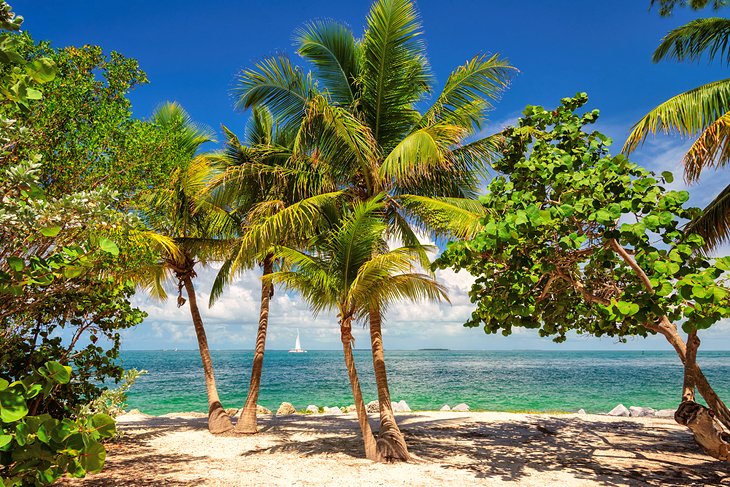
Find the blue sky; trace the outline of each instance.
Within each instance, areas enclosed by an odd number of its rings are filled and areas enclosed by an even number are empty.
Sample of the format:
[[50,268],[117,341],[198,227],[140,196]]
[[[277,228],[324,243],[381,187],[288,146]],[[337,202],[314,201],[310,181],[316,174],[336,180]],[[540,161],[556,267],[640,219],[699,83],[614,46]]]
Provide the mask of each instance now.
[[[418,1],[429,57],[439,88],[452,69],[480,52],[499,53],[520,70],[492,113],[489,129],[497,130],[514,121],[526,104],[555,105],[560,98],[584,90],[590,95],[589,107],[601,109],[599,128],[621,145],[631,125],[652,107],[675,94],[707,82],[725,77],[726,67],[707,64],[650,63],[652,51],[666,32],[694,18],[711,14],[678,9],[672,17],[662,19],[646,0],[624,0],[608,2],[578,2],[571,0],[506,2],[470,0]],[[160,102],[178,100],[195,120],[218,130],[222,123],[240,133],[247,115],[233,110],[231,92],[237,72],[266,56],[282,52],[293,55],[292,32],[308,20],[330,18],[346,22],[359,36],[371,2],[296,1],[159,1],[92,2],[76,0],[45,2],[25,0],[12,2],[15,11],[27,18],[24,27],[38,40],[49,40],[56,46],[95,44],[139,60],[152,82],[135,90],[131,96],[136,117],[147,117]],[[665,349],[665,343],[660,339],[634,340],[624,346],[609,340],[575,338],[558,346],[530,331],[503,338],[460,327],[472,308],[466,295],[469,277],[445,273],[440,276],[450,288],[453,305],[405,305],[394,307],[386,325],[387,348],[444,347],[470,349],[574,348],[579,349]],[[255,336],[259,286],[256,273],[249,273],[223,297],[222,304],[206,312],[212,348],[252,348]],[[279,293],[273,302],[269,348],[290,348],[299,327],[304,347],[338,348],[338,335],[333,316],[312,318],[298,296]],[[146,323],[126,334],[125,349],[192,348],[195,342],[186,307],[179,310],[171,303],[159,304],[138,296],[138,303],[151,314]],[[662,136],[646,144],[633,158],[650,169],[680,171],[679,160],[688,142]],[[728,171],[706,175],[704,182],[690,189],[694,205],[703,206],[728,182]],[[703,348],[730,349],[730,326],[723,324],[706,333]],[[212,271],[202,271],[197,284],[206,301]],[[366,345],[364,330],[355,336]],[[673,185],[684,187],[680,177]]]

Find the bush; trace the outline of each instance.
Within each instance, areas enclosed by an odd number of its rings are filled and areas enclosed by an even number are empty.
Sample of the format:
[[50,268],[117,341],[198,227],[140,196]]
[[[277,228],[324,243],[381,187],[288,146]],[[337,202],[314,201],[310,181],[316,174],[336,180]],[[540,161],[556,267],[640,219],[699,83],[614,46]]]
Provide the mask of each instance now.
[[116,429],[114,419],[107,414],[99,413],[77,419],[56,419],[47,414],[29,416],[29,401],[39,396],[48,397],[58,385],[70,383],[71,377],[71,368],[49,360],[45,365],[37,369],[33,374],[13,383],[0,378],[0,479],[5,487],[25,485],[49,485],[66,473],[75,478],[102,470],[107,452],[99,440],[114,436]]

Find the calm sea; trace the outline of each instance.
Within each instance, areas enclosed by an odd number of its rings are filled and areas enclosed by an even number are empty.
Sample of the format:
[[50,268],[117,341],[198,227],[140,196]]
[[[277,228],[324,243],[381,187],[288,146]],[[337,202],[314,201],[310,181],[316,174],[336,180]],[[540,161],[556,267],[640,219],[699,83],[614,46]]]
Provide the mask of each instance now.
[[[386,358],[392,399],[406,401],[413,410],[432,410],[465,401],[472,409],[503,411],[575,411],[581,408],[594,413],[606,412],[617,404],[645,406],[659,409],[676,407],[681,395],[682,369],[678,358],[673,352],[519,351],[386,351]],[[266,351],[259,403],[273,410],[285,400],[301,410],[311,403],[320,406],[345,406],[353,403],[341,351],[310,351],[304,354],[291,354],[285,351]],[[149,373],[138,380],[128,396],[128,406],[153,415],[186,411],[208,411],[200,355],[194,351],[128,351],[121,353],[124,368],[146,369]],[[212,351],[218,389],[225,407],[241,407],[247,391],[253,351]],[[730,352],[709,352],[700,352],[698,362],[721,397],[730,402]],[[354,353],[366,403],[376,398],[370,350],[359,350]]]

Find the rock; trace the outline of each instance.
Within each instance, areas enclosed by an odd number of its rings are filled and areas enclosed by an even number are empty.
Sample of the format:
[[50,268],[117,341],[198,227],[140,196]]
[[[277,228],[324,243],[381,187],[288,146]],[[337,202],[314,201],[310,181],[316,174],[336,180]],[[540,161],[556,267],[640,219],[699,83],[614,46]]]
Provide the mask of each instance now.
[[443,406],[440,410],[441,411],[451,411],[451,409],[449,405],[447,404]]
[[338,407],[324,407],[323,410],[324,410],[324,414],[337,415],[342,414],[342,410]]
[[623,404],[619,404],[613,409],[609,412],[606,414],[612,416],[617,416],[626,417],[630,416],[630,412]]
[[135,408],[125,413],[125,414],[130,415],[138,415],[142,414],[140,410]]
[[393,403],[392,408],[394,412],[411,412],[411,408],[409,406],[405,401],[406,400],[401,400],[401,401]]
[[352,412],[356,412],[357,410],[356,406],[354,404],[346,407],[346,412],[350,413]]
[[583,415],[587,414],[585,410],[583,409],[579,409],[577,412],[577,414]]
[[315,405],[308,405],[305,411],[309,413],[316,414],[320,413],[319,412],[319,408]]
[[277,416],[281,416],[295,414],[296,410],[291,403],[286,402],[282,402],[278,409],[276,413]]
[[226,414],[230,417],[235,417],[238,412],[238,409],[234,408],[230,408],[225,410]]
[[674,418],[674,415],[676,411],[673,409],[664,409],[653,412],[655,417],[670,418]]
[[379,401],[375,400],[368,403],[367,402],[366,409],[367,413],[378,413],[379,411]]
[[467,404],[463,403],[459,403],[461,404],[458,404],[451,409],[453,411],[465,412],[470,411],[470,407]]
[[629,407],[630,417],[645,417],[654,416],[655,410],[651,408],[646,407],[640,407],[633,406]]
[[[268,415],[272,414],[272,411],[260,405],[257,405],[257,415],[260,414]],[[287,403],[282,403],[285,404],[289,404]]]

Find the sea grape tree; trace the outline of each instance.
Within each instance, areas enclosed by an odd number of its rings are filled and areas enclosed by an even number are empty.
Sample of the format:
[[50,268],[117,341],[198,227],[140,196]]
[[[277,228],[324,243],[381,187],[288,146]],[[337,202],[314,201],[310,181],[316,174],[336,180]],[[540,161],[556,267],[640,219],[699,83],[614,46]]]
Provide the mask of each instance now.
[[[469,294],[477,306],[466,326],[483,326],[486,333],[510,334],[514,327],[533,328],[561,343],[570,333],[615,337],[664,335],[685,365],[685,391],[676,419],[691,428],[702,447],[718,458],[730,459],[722,425],[730,429],[730,412],[709,385],[694,358],[699,344],[698,333],[730,315],[730,300],[726,271],[730,269],[730,257],[711,259],[698,252],[704,242],[700,236],[683,231],[683,223],[695,217],[699,209],[685,208],[688,192],[668,190],[664,185],[673,181],[669,171],[657,176],[620,155],[609,155],[610,138],[596,131],[585,129],[599,118],[597,109],[580,114],[576,111],[587,102],[587,95],[581,94],[565,99],[555,111],[528,105],[517,126],[506,129],[503,156],[494,166],[501,174],[490,182],[487,194],[480,199],[486,211],[482,230],[471,240],[451,243],[435,265],[467,270],[477,278]],[[695,387],[710,406],[709,410],[693,402]],[[688,334],[685,339],[678,329],[678,325]]]

